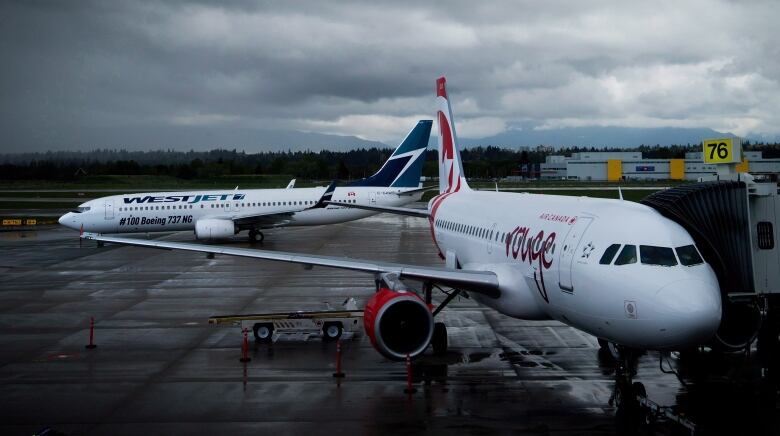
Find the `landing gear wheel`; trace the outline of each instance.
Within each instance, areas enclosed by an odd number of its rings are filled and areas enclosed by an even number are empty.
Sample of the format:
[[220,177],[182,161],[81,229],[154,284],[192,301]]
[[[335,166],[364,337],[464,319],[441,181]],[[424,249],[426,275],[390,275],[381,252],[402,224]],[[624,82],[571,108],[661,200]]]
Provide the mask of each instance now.
[[273,335],[274,327],[272,323],[258,323],[253,326],[253,330],[256,342],[266,343],[271,342]]
[[342,334],[343,330],[342,324],[338,322],[331,322],[329,323],[325,323],[322,330],[323,334],[323,340],[329,342],[338,340]]
[[[256,230],[252,229],[254,230],[250,230],[248,235],[250,243],[254,243],[261,242],[264,240],[264,234],[260,231]],[[258,239],[259,236],[259,241]]]
[[443,322],[435,322],[434,327],[431,344],[432,342],[433,351],[435,355],[442,355],[447,352],[448,344],[448,338],[446,326]]

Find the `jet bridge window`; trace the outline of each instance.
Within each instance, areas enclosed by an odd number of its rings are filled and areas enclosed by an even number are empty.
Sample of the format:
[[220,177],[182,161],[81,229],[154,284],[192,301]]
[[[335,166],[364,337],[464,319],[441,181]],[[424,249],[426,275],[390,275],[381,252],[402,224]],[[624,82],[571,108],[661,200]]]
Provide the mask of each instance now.
[[688,246],[677,247],[676,252],[681,264],[685,266],[691,266],[700,264],[704,263],[704,262],[694,245],[686,245]]
[[608,265],[611,263],[621,246],[621,244],[612,244],[606,249],[599,262],[600,264],[604,265]]
[[652,246],[640,245],[640,251],[641,263],[650,265],[667,266],[673,266],[677,265],[677,260],[672,249],[673,248],[665,247]]
[[614,265],[623,265],[632,264],[637,262],[637,255],[636,246],[632,245],[626,245],[622,250],[615,261]]

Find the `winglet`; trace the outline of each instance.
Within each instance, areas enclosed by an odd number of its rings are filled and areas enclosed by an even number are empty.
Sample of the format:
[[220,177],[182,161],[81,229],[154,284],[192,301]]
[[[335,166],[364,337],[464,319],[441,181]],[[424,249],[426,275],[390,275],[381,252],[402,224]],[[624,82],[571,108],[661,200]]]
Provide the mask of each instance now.
[[326,202],[330,202],[332,198],[335,191],[336,185],[336,180],[333,180],[316,204],[309,209],[319,208],[323,208],[327,206]]
[[619,185],[618,188],[619,198],[621,201],[624,200],[621,187]]
[[294,188],[296,181],[296,180],[294,177],[288,184],[286,188],[286,189],[290,189]]

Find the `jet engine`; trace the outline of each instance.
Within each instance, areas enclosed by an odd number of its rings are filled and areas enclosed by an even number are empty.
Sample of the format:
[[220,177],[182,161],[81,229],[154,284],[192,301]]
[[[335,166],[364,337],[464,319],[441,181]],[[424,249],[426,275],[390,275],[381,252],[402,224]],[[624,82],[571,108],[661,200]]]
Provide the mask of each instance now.
[[231,237],[237,233],[235,225],[231,220],[217,219],[202,219],[195,222],[195,232],[197,239],[206,240],[227,238]]
[[432,338],[434,325],[431,310],[416,293],[405,291],[392,291],[386,288],[382,288],[369,299],[364,308],[364,326],[373,346],[384,356],[392,360],[403,360],[408,355],[414,357],[424,352]]

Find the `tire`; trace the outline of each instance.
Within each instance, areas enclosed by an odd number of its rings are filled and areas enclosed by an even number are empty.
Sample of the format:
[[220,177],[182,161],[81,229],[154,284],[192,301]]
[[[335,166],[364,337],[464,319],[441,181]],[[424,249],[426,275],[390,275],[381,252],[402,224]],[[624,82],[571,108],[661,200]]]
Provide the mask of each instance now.
[[448,347],[448,338],[446,326],[443,322],[436,322],[434,325],[434,329],[431,344],[432,342],[433,351],[435,355],[442,355],[446,354]]
[[323,325],[322,333],[323,341],[330,342],[335,341],[339,339],[343,332],[343,328],[341,322],[330,322]]
[[253,244],[257,242],[257,239],[258,231],[254,230],[250,230],[248,233],[249,242]]
[[253,326],[253,331],[256,342],[267,343],[272,341],[273,335],[274,327],[272,323],[258,323]]

